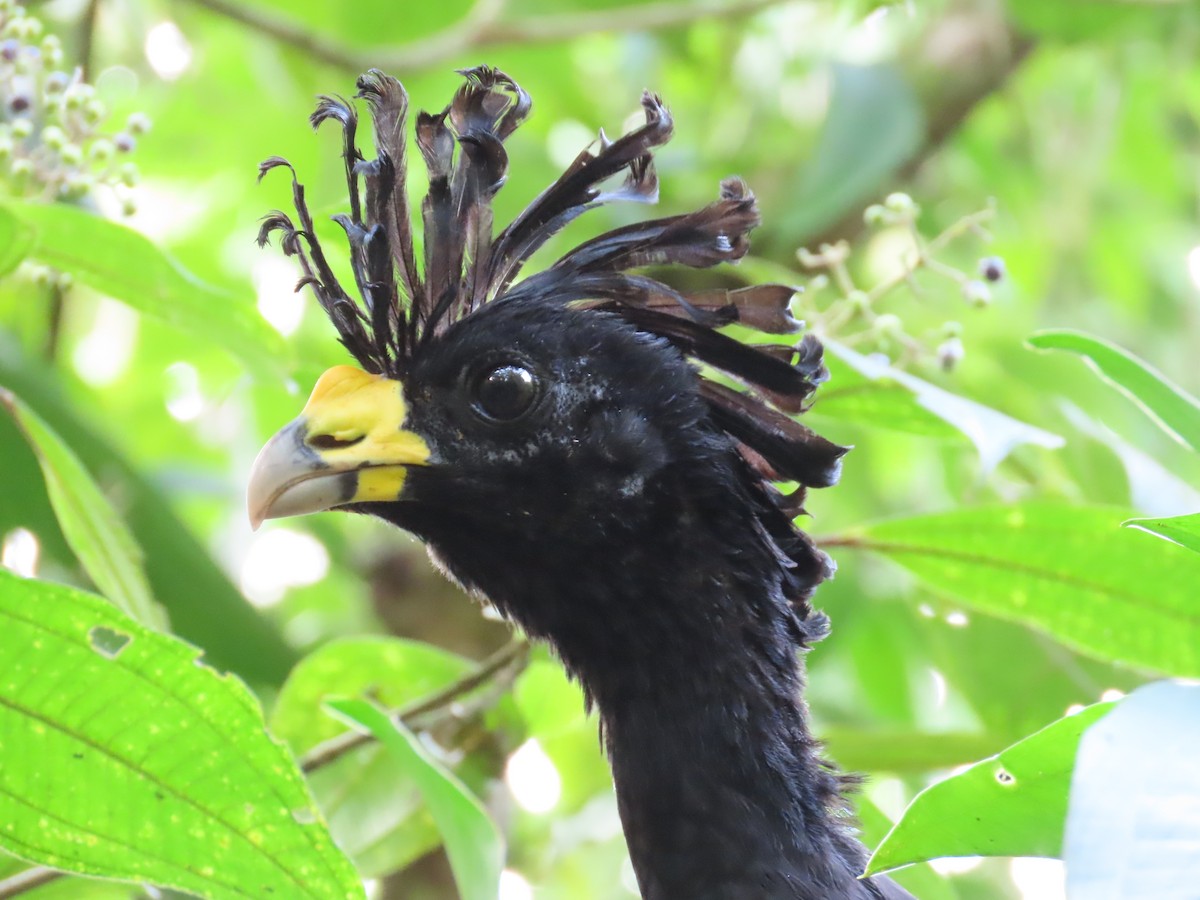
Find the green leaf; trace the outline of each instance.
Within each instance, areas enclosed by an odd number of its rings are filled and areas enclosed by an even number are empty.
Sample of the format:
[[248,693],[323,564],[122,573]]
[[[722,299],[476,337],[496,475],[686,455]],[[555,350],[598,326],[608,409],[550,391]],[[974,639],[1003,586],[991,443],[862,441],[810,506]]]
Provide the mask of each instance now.
[[283,352],[283,340],[258,313],[251,297],[230,294],[199,281],[142,234],[125,226],[65,204],[39,204],[8,201],[0,209],[16,218],[35,235],[28,255],[76,278],[79,282],[194,335],[229,349],[257,373],[274,375]]
[[0,572],[0,733],[4,741],[0,783],[0,847],[33,862],[82,874],[154,884],[186,891],[211,899],[256,897],[362,898],[362,886],[350,863],[334,845],[287,750],[266,733],[258,704],[242,683],[202,665],[194,647],[145,628],[97,596]]
[[[272,733],[288,741],[297,755],[345,731],[343,725],[323,711],[323,704],[328,698],[369,695],[388,707],[399,707],[417,701],[456,681],[473,668],[469,660],[428,644],[395,638],[364,637],[333,640],[302,660],[289,675],[270,717]],[[437,828],[421,800],[418,784],[401,761],[376,744],[354,749],[343,758],[310,773],[310,786],[338,844],[350,855],[363,877],[377,877],[396,871],[440,844]]]
[[810,413],[850,423],[863,428],[875,428],[943,440],[966,440],[961,430],[923,405],[912,390],[884,374],[872,378],[831,354],[825,360],[831,374],[830,381],[820,387]]
[[290,743],[295,753],[301,754],[344,731],[342,726],[323,712],[322,705],[327,698],[369,695],[387,707],[399,707],[429,695],[466,674],[474,666],[470,660],[427,643],[391,637],[369,636],[335,639],[302,659],[288,676],[271,713],[271,732]]
[[893,368],[886,363],[858,353],[834,340],[824,339],[825,346],[831,353],[867,379],[889,386],[898,385],[910,393],[917,405],[967,436],[977,449],[984,472],[990,471],[1017,447],[1023,444],[1031,444],[1049,449],[1059,449],[1065,441],[1059,436],[1011,418],[995,410],[944,390],[902,370]]
[[1164,898],[1192,893],[1200,878],[1200,768],[1196,764],[1196,749],[1200,744],[1200,685],[1162,682],[1141,687],[1118,703],[1115,709],[1083,735],[1075,762],[1066,824],[1064,860],[1067,864],[1067,889],[1071,897],[1119,898],[1126,897]]
[[1080,739],[1086,729],[1111,710],[1113,703],[1101,703],[1059,720],[997,754],[935,784],[918,794],[867,863],[867,874],[874,874],[917,862],[944,857],[967,856],[1058,856],[1061,848],[1072,769]]
[[891,520],[857,529],[834,543],[844,543],[883,554],[914,573],[936,592],[952,597],[963,605],[1042,629],[1066,645],[1106,660],[1172,674],[1200,677],[1200,609],[1193,586],[1200,583],[1200,557],[1178,546],[1117,526],[1128,515],[1110,508],[1031,502],[1007,506],[970,508],[939,514]]
[[1101,377],[1131,399],[1160,427],[1175,439],[1194,450],[1200,451],[1200,402],[1147,363],[1110,342],[1082,332],[1067,330],[1042,331],[1029,338],[1029,344],[1036,348],[1064,350],[1080,354]]
[[123,610],[146,625],[165,631],[167,624],[165,613],[153,598],[142,565],[142,552],[131,532],[72,451],[49,426],[16,396],[0,386],[0,405],[7,409],[33,449],[43,473],[47,491],[65,538],[101,593]]
[[[296,653],[282,638],[277,629],[245,600],[201,543],[178,518],[160,487],[140,473],[98,428],[87,421],[81,410],[68,404],[61,389],[61,376],[36,358],[26,355],[0,332],[0,383],[9,387],[70,445],[90,472],[104,473],[122,497],[124,516],[146,554],[145,565],[153,593],[168,610],[174,634],[203,647],[208,661],[215,667],[231,669],[253,684],[280,685],[295,662]],[[44,546],[58,545],[61,556],[68,554],[46,496],[36,460],[12,419],[0,415],[0,453],[5,463],[5,488],[0,493],[0,528],[26,527],[35,531]]]
[[1123,525],[1153,534],[1200,554],[1200,513],[1188,515],[1168,518],[1140,518],[1127,520]]
[[505,854],[503,840],[497,827],[479,802],[454,775],[439,763],[413,734],[372,703],[359,699],[329,701],[326,705],[334,714],[350,725],[374,736],[400,761],[416,782],[443,838],[460,896],[464,900],[495,900]]
[[832,94],[828,106],[829,112],[810,162],[801,174],[799,184],[791,190],[790,214],[775,225],[788,234],[814,234],[880,190],[889,175],[914,154],[924,136],[924,119],[921,106],[902,73],[889,65],[857,66],[834,65]]
[[34,232],[9,211],[0,207],[0,277],[10,274],[27,256],[34,243]]

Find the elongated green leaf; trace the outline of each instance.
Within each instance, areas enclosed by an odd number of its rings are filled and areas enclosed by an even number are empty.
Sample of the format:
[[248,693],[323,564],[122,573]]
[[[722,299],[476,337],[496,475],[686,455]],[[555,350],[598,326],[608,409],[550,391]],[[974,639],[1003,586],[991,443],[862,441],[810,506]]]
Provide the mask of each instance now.
[[0,207],[0,277],[9,274],[24,260],[34,243],[34,232],[9,211]]
[[891,520],[858,529],[846,536],[846,542],[887,556],[916,574],[937,593],[947,595],[967,606],[1043,629],[1065,644],[1104,659],[1172,674],[1200,677],[1200,599],[1194,587],[1200,583],[1200,557],[1180,547],[1118,526],[1128,513],[1103,507],[1080,507],[1050,503],[1027,503],[1003,507],[980,507],[927,516]]
[[[199,541],[177,517],[159,486],[143,476],[101,431],[65,402],[56,374],[37,358],[26,355],[0,332],[0,383],[9,387],[65,440],[91,472],[103,472],[117,487],[124,502],[123,514],[146,553],[145,565],[153,593],[168,610],[174,634],[205,648],[206,657],[215,667],[231,669],[252,684],[280,685],[296,660],[295,651],[285,643],[276,628],[248,604]],[[0,529],[24,526],[35,531],[44,546],[57,545],[60,556],[69,555],[45,494],[36,459],[11,418],[0,414],[0,453],[5,465],[5,486],[0,492]]]
[[330,711],[352,726],[375,736],[388,751],[398,759],[416,782],[445,842],[446,850],[462,900],[495,900],[505,854],[503,840],[497,828],[480,804],[457,778],[437,761],[414,735],[391,719],[378,707],[364,700],[332,700],[326,704]]
[[788,234],[811,234],[835,221],[880,189],[890,173],[906,161],[920,144],[924,133],[924,118],[921,106],[901,72],[886,65],[872,66],[837,65],[833,67],[833,84],[828,116],[809,165],[801,173],[782,226]]
[[1060,720],[987,759],[920,792],[877,849],[866,866],[869,875],[909,864],[942,857],[965,856],[1058,856],[1061,849],[1072,770],[1079,741],[1085,730],[1112,709],[1112,703],[1102,703]]
[[835,341],[825,339],[827,350],[865,378],[891,388],[898,385],[908,391],[919,406],[967,436],[977,449],[983,471],[990,471],[1017,447],[1023,444],[1032,444],[1049,449],[1057,449],[1065,444],[1061,437],[1009,417],[1000,412],[939,388],[913,375],[861,354]]
[[284,351],[281,338],[258,313],[250,296],[234,296],[201,282],[141,234],[125,226],[63,204],[35,204],[10,201],[1,208],[33,232],[34,239],[28,255],[75,277],[79,282],[194,335],[228,348],[256,371],[269,375]]
[[1200,767],[1196,763],[1196,750],[1200,743],[1200,685],[1162,682],[1141,687],[1121,701],[1113,711],[1083,735],[1074,767],[1066,828],[1065,851],[1070,896],[1111,900],[1182,897],[1193,894],[1200,879]]
[[1144,518],[1130,519],[1123,523],[1127,527],[1135,528],[1158,536],[1187,548],[1200,554],[1200,513],[1167,518]]
[[72,451],[52,429],[17,397],[0,386],[0,403],[13,417],[33,449],[41,467],[48,494],[65,537],[76,555],[100,591],[120,608],[144,624],[165,630],[166,617],[161,607],[154,601],[142,565],[142,552],[131,532]]
[[345,730],[322,710],[326,698],[369,695],[387,707],[398,707],[420,699],[460,678],[472,668],[471,660],[426,643],[391,637],[367,636],[332,640],[301,660],[289,675],[272,710],[270,719],[272,732],[289,743],[298,755]]
[[[288,677],[271,714],[272,732],[289,743],[298,755],[344,731],[344,725],[323,711],[326,698],[369,695],[388,707],[398,707],[416,701],[455,681],[473,668],[469,660],[428,644],[394,638],[366,637],[334,640],[303,659]],[[352,858],[363,877],[381,876],[404,866],[440,844],[439,833],[422,800],[416,782],[403,762],[377,744],[357,748],[341,759],[310,774],[310,785],[338,843]]]
[[830,353],[826,360],[831,376],[830,381],[818,390],[810,414],[839,420],[864,428],[880,429],[944,440],[959,440],[966,446],[967,438],[964,432],[922,404],[918,395],[911,389],[884,374],[872,378]]
[[265,732],[259,706],[241,682],[200,664],[195,648],[146,628],[94,595],[0,572],[0,754],[0,847],[30,861],[78,873],[173,887],[208,898],[359,898],[364,895],[356,873],[332,841],[288,752]]
[[1028,339],[1034,348],[1064,350],[1080,354],[1101,377],[1131,399],[1157,424],[1172,437],[1193,449],[1200,451],[1200,402],[1144,361],[1108,341],[1082,332],[1067,330],[1041,331]]

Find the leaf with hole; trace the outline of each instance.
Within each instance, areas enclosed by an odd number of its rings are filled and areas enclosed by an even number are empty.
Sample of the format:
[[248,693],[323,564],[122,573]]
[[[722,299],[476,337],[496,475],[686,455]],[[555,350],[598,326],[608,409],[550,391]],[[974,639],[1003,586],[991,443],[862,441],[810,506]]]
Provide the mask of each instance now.
[[4,740],[0,787],[0,848],[31,862],[81,874],[174,888],[212,899],[265,897],[361,900],[364,895],[357,873],[333,842],[288,751],[266,733],[258,703],[240,681],[204,666],[194,647],[144,627],[99,597],[47,582],[22,579],[0,570],[0,733]]
[[166,628],[166,614],[154,600],[142,566],[142,553],[132,533],[71,449],[41,418],[12,393],[0,387],[0,403],[13,418],[35,453],[41,468],[50,500],[65,538],[101,593],[123,610],[145,624],[161,629]]
[[959,856],[1058,856],[1061,848],[1071,776],[1079,740],[1086,729],[1110,711],[1112,703],[1101,703],[1059,720],[993,756],[923,790],[915,799],[875,851],[867,866],[868,875],[931,859]]
[[1119,527],[1129,513],[1116,509],[1030,501],[1008,506],[987,506],[916,517],[894,519],[858,528],[834,541],[878,553],[907,568],[936,593],[952,598],[963,606],[1016,621],[1049,633],[1062,643],[1105,660],[1180,676],[1200,677],[1200,611],[1193,586],[1200,583],[1200,556],[1147,534]]

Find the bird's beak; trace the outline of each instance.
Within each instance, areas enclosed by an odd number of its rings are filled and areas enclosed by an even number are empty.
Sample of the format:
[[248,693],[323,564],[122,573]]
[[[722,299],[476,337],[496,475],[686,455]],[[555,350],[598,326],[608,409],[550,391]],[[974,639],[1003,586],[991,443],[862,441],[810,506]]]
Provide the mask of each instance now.
[[248,488],[248,513],[254,529],[265,519],[301,515],[351,503],[398,500],[409,466],[426,465],[431,452],[422,437],[404,428],[407,413],[401,383],[348,366],[338,366],[323,373],[301,415],[276,434],[261,450],[252,468]]

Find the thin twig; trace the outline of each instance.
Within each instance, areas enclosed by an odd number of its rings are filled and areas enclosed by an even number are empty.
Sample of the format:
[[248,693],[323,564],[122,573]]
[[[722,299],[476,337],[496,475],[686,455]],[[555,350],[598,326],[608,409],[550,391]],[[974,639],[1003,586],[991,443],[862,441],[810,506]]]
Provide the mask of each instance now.
[[552,43],[600,32],[650,31],[680,26],[708,17],[744,17],[778,4],[784,0],[693,0],[689,3],[653,2],[633,8],[623,7],[617,9],[527,17],[506,22],[498,19],[504,0],[479,0],[465,17],[439,33],[404,44],[361,49],[328,38],[291,20],[235,0],[186,0],[297,48],[321,62],[356,71],[374,66],[397,72],[428,68],[472,50],[496,45]]
[[79,43],[78,64],[82,71],[83,80],[88,81],[93,73],[96,23],[100,4],[100,0],[89,0],[80,18],[79,25]]
[[[472,671],[429,697],[392,711],[391,716],[404,724],[419,716],[450,705],[458,698],[476,689],[510,666],[516,671],[522,670],[528,659],[529,643],[525,638],[513,639],[482,662]],[[355,749],[376,740],[372,735],[358,732],[347,732],[321,744],[308,753],[301,762],[301,770],[308,773],[328,765]]]
[[43,886],[69,874],[61,871],[38,866],[23,871],[0,881],[0,900],[4,898],[11,898]]

